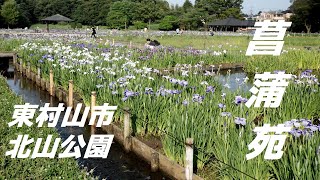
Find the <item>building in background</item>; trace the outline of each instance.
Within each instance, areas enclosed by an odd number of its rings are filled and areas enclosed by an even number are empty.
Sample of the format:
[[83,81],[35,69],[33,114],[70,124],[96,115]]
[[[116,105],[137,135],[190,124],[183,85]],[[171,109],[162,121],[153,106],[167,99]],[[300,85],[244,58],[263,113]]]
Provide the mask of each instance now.
[[289,10],[285,10],[287,11],[283,11],[281,12],[277,11],[261,12],[257,17],[256,15],[255,20],[260,22],[266,20],[275,21],[282,20],[289,21],[291,16],[292,16],[293,13]]

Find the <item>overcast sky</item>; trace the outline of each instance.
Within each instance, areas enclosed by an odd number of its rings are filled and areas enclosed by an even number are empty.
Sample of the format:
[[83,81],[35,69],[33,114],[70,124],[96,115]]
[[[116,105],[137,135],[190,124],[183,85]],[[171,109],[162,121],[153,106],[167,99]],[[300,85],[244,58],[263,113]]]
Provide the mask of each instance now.
[[[254,15],[260,11],[279,10],[285,10],[291,5],[290,0],[244,0],[243,6],[243,10],[242,11],[247,14],[250,14],[250,11],[251,7]],[[177,4],[181,5],[183,4],[185,0],[166,0],[171,4]],[[189,0],[193,3],[194,3],[195,0]]]

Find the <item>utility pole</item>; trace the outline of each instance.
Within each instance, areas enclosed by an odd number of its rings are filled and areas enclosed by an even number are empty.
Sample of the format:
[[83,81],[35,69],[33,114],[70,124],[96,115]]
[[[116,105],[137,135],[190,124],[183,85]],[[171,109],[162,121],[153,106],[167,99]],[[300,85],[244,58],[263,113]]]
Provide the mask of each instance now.
[[249,16],[251,20],[253,17],[253,6],[251,6],[250,9],[250,16]]

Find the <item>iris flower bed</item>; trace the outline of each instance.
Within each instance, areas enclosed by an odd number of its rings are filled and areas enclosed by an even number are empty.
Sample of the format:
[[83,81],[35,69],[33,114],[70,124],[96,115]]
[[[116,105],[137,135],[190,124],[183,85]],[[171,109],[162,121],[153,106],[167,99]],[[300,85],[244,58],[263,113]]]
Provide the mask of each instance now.
[[[25,64],[30,63],[35,72],[37,65],[41,68],[43,77],[48,78],[48,71],[53,68],[55,84],[68,90],[68,81],[73,79],[76,91],[89,106],[91,91],[97,91],[97,104],[108,103],[116,105],[121,109],[116,112],[114,121],[122,123],[122,108],[129,107],[133,119],[134,133],[144,136],[153,135],[161,139],[163,146],[163,152],[170,158],[183,165],[185,153],[184,142],[186,138],[193,137],[199,175],[209,179],[216,177],[223,179],[249,179],[246,175],[229,167],[231,166],[258,179],[268,179],[272,178],[283,179],[309,178],[314,179],[320,178],[319,167],[320,156],[319,151],[320,142],[319,133],[320,102],[319,83],[317,77],[312,75],[312,71],[305,71],[292,77],[281,104],[279,108],[247,108],[244,104],[251,96],[250,92],[243,92],[242,87],[248,82],[248,78],[237,79],[238,89],[234,91],[230,91],[227,85],[220,85],[214,72],[202,70],[206,61],[201,62],[197,55],[185,56],[163,52],[155,52],[147,61],[140,56],[145,52],[117,47],[103,47],[74,43],[68,44],[56,41],[45,43],[28,42],[22,45],[17,49],[19,53],[19,60]],[[284,149],[284,156],[279,160],[269,161],[263,159],[263,154],[247,162],[245,155],[249,153],[247,145],[255,138],[254,127],[263,125],[265,122],[274,126],[285,123],[294,126],[293,131],[289,133]],[[162,76],[158,67],[164,67],[166,62],[179,57],[184,62],[195,61],[190,64],[178,65],[176,71]],[[270,66],[269,71],[277,70],[271,68],[277,66]],[[193,69],[187,68],[192,65]]]

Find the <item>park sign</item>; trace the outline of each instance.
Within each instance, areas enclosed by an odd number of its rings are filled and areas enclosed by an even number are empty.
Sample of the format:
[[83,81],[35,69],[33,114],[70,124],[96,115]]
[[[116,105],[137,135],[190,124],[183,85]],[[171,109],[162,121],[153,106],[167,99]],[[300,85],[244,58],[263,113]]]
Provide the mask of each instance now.
[[[101,134],[97,135],[96,134],[91,136],[87,146],[82,135],[78,135],[77,138],[80,146],[75,146],[76,142],[74,141],[75,135],[71,135],[63,142],[62,142],[60,147],[65,149],[63,152],[58,154],[58,158],[66,158],[73,157],[77,158],[81,157],[80,147],[82,148],[87,147],[83,158],[107,158],[114,136],[112,135]],[[31,154],[31,158],[37,158],[41,157],[54,158],[58,149],[61,138],[55,138],[51,152],[48,152],[53,135],[49,134],[46,139],[42,152],[39,152],[42,142],[42,138],[37,138],[32,154],[30,149],[25,148],[36,141],[33,138],[29,139],[27,134],[24,135],[18,135],[17,140],[10,140],[10,144],[14,145],[13,149],[6,152],[6,156],[11,156],[11,158],[28,158]],[[29,127],[35,124],[29,120],[34,119],[35,113],[39,106],[27,103],[23,105],[14,105],[15,109],[12,118],[14,120],[8,123],[9,127],[17,126],[18,129],[25,125]],[[39,128],[43,127],[43,122],[48,122],[48,127],[56,127],[61,113],[64,112],[65,108],[63,103],[59,103],[58,107],[49,107],[50,103],[45,103],[44,107],[40,107],[40,114],[36,119],[37,127]],[[89,123],[90,126],[100,127],[104,125],[109,125],[111,124],[114,112],[117,108],[117,106],[110,106],[106,103],[102,106],[93,106]],[[78,119],[82,104],[78,103],[72,118],[70,118],[72,107],[67,107],[61,126],[62,128],[71,127],[84,127],[91,107],[85,107],[83,115],[79,122]],[[107,116],[106,120],[103,119]]]

